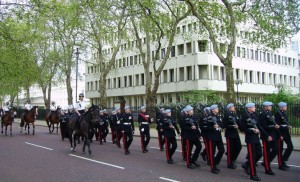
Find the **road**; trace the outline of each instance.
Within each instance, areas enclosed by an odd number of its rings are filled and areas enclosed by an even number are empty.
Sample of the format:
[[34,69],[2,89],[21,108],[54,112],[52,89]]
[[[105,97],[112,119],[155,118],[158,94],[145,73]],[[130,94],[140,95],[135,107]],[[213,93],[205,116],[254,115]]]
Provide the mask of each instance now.
[[[131,154],[127,156],[124,155],[124,151],[109,141],[101,145],[95,141],[90,145],[94,156],[89,158],[88,154],[81,153],[82,144],[78,145],[75,152],[71,152],[68,140],[62,141],[59,134],[48,134],[48,128],[40,126],[36,126],[36,135],[30,135],[20,134],[18,125],[15,123],[13,129],[13,137],[0,134],[0,149],[1,153],[0,158],[0,181],[3,182],[53,182],[61,181],[66,182],[80,182],[85,181],[92,182],[96,181],[107,182],[116,181],[129,182],[142,181],[146,182],[167,181],[195,182],[218,181],[229,181],[231,182],[250,181],[248,176],[244,172],[240,165],[244,161],[246,154],[246,149],[244,146],[238,160],[239,167],[234,170],[226,168],[226,156],[223,156],[220,166],[221,171],[218,175],[210,173],[210,168],[199,158],[200,167],[193,169],[187,169],[185,163],[181,158],[181,146],[178,142],[178,150],[174,155],[174,164],[171,165],[166,162],[165,153],[157,149],[158,145],[157,139],[151,139],[148,153],[141,153],[139,137],[135,137],[131,147]],[[272,166],[276,176],[271,176],[264,174],[264,169],[260,164],[257,169],[262,181],[284,181],[293,182],[299,181],[298,175],[300,171],[300,152],[294,151],[289,161],[290,169],[287,171],[280,171],[275,163]],[[110,140],[110,135],[107,139]],[[277,162],[276,159],[272,162]]]

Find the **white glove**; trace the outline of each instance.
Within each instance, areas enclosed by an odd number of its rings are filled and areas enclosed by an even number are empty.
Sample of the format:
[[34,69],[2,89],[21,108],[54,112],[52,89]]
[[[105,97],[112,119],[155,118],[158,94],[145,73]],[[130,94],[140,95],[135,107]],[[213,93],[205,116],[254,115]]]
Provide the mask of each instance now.
[[154,118],[153,118],[150,119],[152,123],[154,120]]
[[144,128],[141,128],[141,131],[144,132]]

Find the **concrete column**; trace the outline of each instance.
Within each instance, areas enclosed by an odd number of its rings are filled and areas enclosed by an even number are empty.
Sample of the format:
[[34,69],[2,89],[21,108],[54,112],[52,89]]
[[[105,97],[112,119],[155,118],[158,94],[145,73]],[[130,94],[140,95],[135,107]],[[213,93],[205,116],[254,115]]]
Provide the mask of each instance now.
[[195,80],[198,80],[199,78],[199,71],[198,64],[196,64],[195,66],[194,64],[195,70]]

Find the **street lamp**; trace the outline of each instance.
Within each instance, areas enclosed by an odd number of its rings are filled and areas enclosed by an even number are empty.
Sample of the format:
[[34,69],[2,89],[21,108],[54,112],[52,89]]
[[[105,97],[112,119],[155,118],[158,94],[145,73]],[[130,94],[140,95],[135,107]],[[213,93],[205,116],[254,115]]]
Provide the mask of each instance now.
[[77,47],[75,54],[76,56],[76,84],[75,88],[76,86],[76,90],[75,101],[77,97],[78,80],[78,63],[80,51],[79,53],[78,49]]
[[236,91],[237,97],[237,102],[239,102],[238,88],[238,85],[241,84],[242,86],[243,81],[240,79],[235,80],[234,82],[237,86],[237,93]]

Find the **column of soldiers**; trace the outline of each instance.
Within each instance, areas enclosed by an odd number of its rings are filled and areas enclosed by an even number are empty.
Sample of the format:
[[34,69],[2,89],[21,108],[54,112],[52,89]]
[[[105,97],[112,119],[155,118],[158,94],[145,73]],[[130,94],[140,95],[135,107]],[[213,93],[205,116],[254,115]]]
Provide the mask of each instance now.
[[[266,174],[271,175],[275,174],[271,168],[270,164],[277,155],[278,161],[278,168],[286,171],[289,167],[286,162],[291,154],[293,147],[289,130],[290,126],[287,116],[287,103],[281,101],[278,105],[279,110],[273,113],[272,110],[273,103],[267,101],[263,103],[263,111],[259,114],[256,113],[256,108],[254,103],[247,103],[241,118],[237,116],[235,104],[231,103],[227,105],[223,116],[219,113],[219,109],[218,105],[213,105],[209,107],[205,107],[201,117],[195,117],[193,107],[189,105],[181,110],[178,123],[177,122],[170,109],[160,109],[156,116],[159,149],[162,151],[165,149],[167,163],[174,164],[173,155],[177,147],[176,134],[181,136],[182,157],[186,164],[187,168],[192,169],[200,166],[197,161],[200,154],[210,167],[212,173],[217,175],[221,171],[218,166],[225,152],[227,159],[227,167],[230,169],[236,169],[237,165],[236,161],[242,148],[239,132],[245,133],[245,140],[248,152],[246,157],[247,161],[242,164],[242,167],[251,180],[260,181],[261,179],[256,172],[257,162],[263,157],[263,164]],[[133,140],[133,136],[135,129],[130,107],[125,105],[125,112],[122,114],[118,106],[109,117],[105,110],[101,110],[98,130],[96,138],[101,142],[105,142],[108,131],[108,124],[110,125],[112,136],[112,141],[121,149],[121,140],[123,137],[123,146],[125,155],[130,154],[129,148]],[[139,109],[138,120],[138,125],[142,152],[147,154],[150,138],[150,125],[154,120],[147,114],[145,105]],[[226,146],[226,154],[222,137],[222,130],[225,130]],[[287,148],[283,153],[283,143],[286,143]],[[202,152],[201,137],[204,144]],[[177,125],[179,124],[180,130]]]

